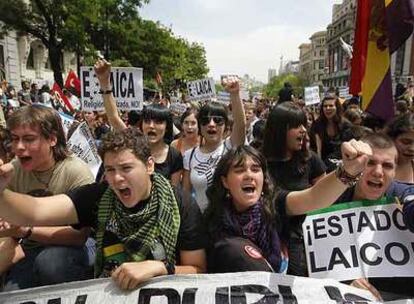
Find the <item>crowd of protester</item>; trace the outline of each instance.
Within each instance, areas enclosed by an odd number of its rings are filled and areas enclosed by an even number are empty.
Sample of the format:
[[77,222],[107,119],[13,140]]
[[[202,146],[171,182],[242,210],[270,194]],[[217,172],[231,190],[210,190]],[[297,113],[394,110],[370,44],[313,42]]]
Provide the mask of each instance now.
[[[263,99],[241,100],[239,96],[240,85],[236,77],[223,78],[223,86],[230,95],[230,105],[214,102],[187,103],[187,110],[181,114],[171,111],[167,100],[158,98],[146,103],[142,111],[121,112],[117,109],[110,82],[110,63],[100,59],[95,66],[105,108],[102,112],[81,112],[79,100],[69,88],[64,92],[74,106],[73,116],[75,121],[66,138],[57,112],[70,112],[49,88],[23,82],[21,91],[3,82],[0,92],[1,109],[0,152],[0,272],[4,281],[2,288],[6,291],[79,280],[111,276],[122,289],[134,289],[141,283],[153,277],[167,274],[214,273],[248,271],[268,271],[308,277],[302,225],[307,212],[338,203],[364,199],[376,200],[386,196],[397,196],[403,203],[404,222],[414,233],[414,203],[406,198],[414,184],[414,124],[412,84],[398,86],[395,98],[396,117],[387,123],[361,110],[359,96],[344,101],[332,90],[327,92],[319,106],[306,106],[301,97],[296,97],[291,86],[286,83],[276,101]],[[103,162],[102,171],[95,180],[87,166],[67,149],[67,140],[79,123],[87,123],[96,141]],[[394,299],[414,296],[411,286],[412,278],[399,278],[397,273],[393,278],[360,278],[347,283],[370,291],[379,298]],[[262,258],[253,257],[244,250],[248,245]]]

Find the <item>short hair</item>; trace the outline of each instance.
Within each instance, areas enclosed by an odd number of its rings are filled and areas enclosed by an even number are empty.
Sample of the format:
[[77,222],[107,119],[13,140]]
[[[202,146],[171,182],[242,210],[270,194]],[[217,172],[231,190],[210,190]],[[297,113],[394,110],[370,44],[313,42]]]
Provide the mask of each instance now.
[[407,113],[393,119],[388,125],[386,128],[386,134],[393,139],[395,139],[400,135],[407,132],[414,131],[414,114],[412,113]]
[[383,133],[372,133],[367,135],[362,138],[362,141],[369,144],[373,149],[385,149],[396,148],[395,145],[394,141],[387,135]]
[[343,115],[345,118],[353,124],[355,123],[355,121],[362,118],[360,113],[357,111],[350,109],[349,109],[345,111]]
[[60,115],[53,109],[40,105],[31,105],[20,108],[11,114],[7,121],[7,126],[10,131],[20,126],[29,126],[33,128],[39,127],[41,135],[46,139],[50,139],[52,135],[56,137],[57,141],[56,145],[52,147],[53,155],[55,161],[60,161],[65,159],[70,153],[68,149],[65,135]]
[[200,118],[210,116],[220,116],[224,118],[226,127],[230,124],[229,123],[228,113],[226,109],[222,104],[215,102],[211,102],[202,106],[197,116],[198,124],[201,128],[200,119]]
[[125,150],[129,150],[140,160],[144,163],[146,163],[151,155],[151,152],[148,141],[146,136],[143,135],[141,131],[135,128],[127,128],[120,131],[111,131],[105,134],[102,138],[101,143],[99,147],[99,153],[103,161],[104,160],[105,154],[109,152],[120,152]]
[[164,136],[164,141],[166,144],[170,144],[172,142],[173,138],[173,120],[171,112],[166,106],[159,104],[154,104],[154,103],[144,107],[144,108],[142,112],[142,122],[146,120],[158,120],[165,121],[166,123],[166,128]]

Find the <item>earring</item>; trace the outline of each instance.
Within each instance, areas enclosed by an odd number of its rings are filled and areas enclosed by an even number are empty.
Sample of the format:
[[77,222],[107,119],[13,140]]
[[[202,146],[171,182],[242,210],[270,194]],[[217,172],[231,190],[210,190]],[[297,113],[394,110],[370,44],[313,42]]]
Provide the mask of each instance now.
[[228,190],[226,190],[225,196],[226,200],[231,200],[232,197],[230,191]]

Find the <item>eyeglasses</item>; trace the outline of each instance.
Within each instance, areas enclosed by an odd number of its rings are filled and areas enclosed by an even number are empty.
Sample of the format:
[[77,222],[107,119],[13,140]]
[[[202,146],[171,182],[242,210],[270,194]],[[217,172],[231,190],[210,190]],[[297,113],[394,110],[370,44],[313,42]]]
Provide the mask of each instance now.
[[200,124],[203,126],[208,125],[212,119],[214,122],[214,123],[220,126],[225,124],[225,118],[221,116],[203,116],[205,117],[200,117]]

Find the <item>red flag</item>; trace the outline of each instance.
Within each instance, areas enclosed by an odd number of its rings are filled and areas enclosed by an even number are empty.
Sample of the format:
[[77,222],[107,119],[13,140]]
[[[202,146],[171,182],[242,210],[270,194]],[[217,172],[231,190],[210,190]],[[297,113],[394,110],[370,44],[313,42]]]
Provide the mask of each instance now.
[[357,7],[357,16],[355,32],[355,37],[353,47],[353,56],[351,62],[351,73],[350,80],[349,91],[352,95],[356,95],[360,94],[362,90],[361,86],[365,71],[365,65],[367,53],[368,41],[368,36],[370,25],[371,4],[371,0],[358,0]]
[[75,89],[78,96],[80,96],[81,89],[80,86],[80,81],[76,74],[73,70],[70,70],[67,76],[65,83],[65,88],[73,88]]
[[74,111],[73,107],[70,102],[68,98],[63,93],[59,85],[55,82],[52,88],[52,91],[56,93],[57,93],[60,98],[64,103],[68,109],[72,112]]

